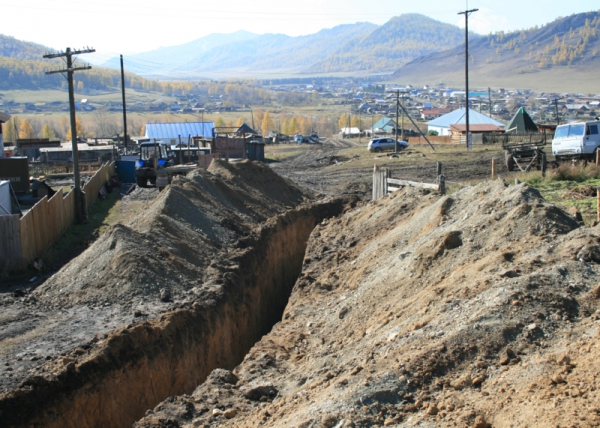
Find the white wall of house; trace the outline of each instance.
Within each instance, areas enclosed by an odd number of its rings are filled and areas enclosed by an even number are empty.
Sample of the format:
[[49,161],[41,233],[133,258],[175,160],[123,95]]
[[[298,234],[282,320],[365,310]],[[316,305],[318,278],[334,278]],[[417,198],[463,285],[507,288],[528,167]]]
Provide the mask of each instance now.
[[439,136],[451,136],[451,132],[450,128],[433,126],[428,126],[428,131],[435,131],[437,132]]

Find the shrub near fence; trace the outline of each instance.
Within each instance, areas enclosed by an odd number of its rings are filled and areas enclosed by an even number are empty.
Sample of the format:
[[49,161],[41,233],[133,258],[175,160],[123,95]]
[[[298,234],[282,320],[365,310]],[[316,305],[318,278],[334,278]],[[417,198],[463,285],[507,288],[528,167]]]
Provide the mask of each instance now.
[[[44,197],[33,206],[18,222],[18,227],[14,227],[14,223],[7,219],[1,225],[0,231],[7,233],[0,236],[2,240],[0,247],[0,255],[6,266],[0,266],[0,269],[12,270],[25,267],[44,252],[47,248],[56,242],[60,237],[75,221],[75,193],[71,190],[66,196],[60,188],[52,198]],[[104,164],[96,173],[81,189],[86,192],[86,205],[88,209],[98,198],[98,194],[101,188],[115,173],[115,162]],[[20,241],[20,253],[17,247],[16,240]],[[3,216],[12,218],[17,216]]]

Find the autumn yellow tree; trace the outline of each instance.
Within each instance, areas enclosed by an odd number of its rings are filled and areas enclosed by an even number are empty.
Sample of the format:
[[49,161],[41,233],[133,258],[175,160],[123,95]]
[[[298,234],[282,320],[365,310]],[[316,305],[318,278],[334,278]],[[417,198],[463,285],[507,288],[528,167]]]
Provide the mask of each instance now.
[[20,125],[19,130],[19,139],[32,139],[36,137],[33,128],[27,119],[23,119],[23,120]]
[[49,124],[45,124],[42,130],[41,137],[45,139],[53,140],[57,139],[56,135],[54,131],[50,126]]
[[288,134],[290,135],[296,133],[296,132],[300,132],[299,127],[299,125],[296,116],[294,116],[290,119],[288,127]]
[[224,118],[223,120],[222,116],[220,116],[215,120],[214,125],[216,127],[223,127],[227,126],[225,124]]
[[341,128],[345,128],[348,127],[349,118],[347,114],[345,113],[343,113],[339,120],[339,125]]
[[239,127],[243,125],[244,123],[244,119],[241,117],[239,117],[236,123],[236,126]]
[[[76,137],[81,138],[85,138],[85,131],[82,124],[81,123],[77,118],[76,120]],[[68,141],[72,141],[71,132],[71,128],[69,128],[66,135],[66,140]]]
[[274,125],[272,119],[271,119],[269,111],[267,110],[264,115],[263,118],[261,126],[262,134],[264,136],[268,135],[270,130],[274,129]]

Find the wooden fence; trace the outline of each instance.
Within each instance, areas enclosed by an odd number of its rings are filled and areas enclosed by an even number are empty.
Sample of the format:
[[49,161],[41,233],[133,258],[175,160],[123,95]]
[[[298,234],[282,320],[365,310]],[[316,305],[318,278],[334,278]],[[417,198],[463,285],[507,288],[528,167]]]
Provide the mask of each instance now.
[[[46,196],[39,201],[20,219],[18,215],[8,216],[0,216],[0,262],[0,269],[10,270],[24,268],[56,242],[62,235],[75,221],[75,194],[73,190],[65,195],[60,188],[49,200]],[[88,182],[81,188],[86,194],[86,205],[88,209],[98,198],[98,194],[101,188],[115,173],[115,162],[104,164]]]
[[446,188],[445,181],[445,177],[442,173],[442,164],[438,162],[437,167],[437,176],[436,178],[437,184],[426,183],[420,182],[416,182],[405,180],[392,179],[390,176],[390,171],[386,168],[382,170],[375,166],[373,174],[373,187],[372,200],[377,200],[385,196],[406,186],[426,188],[432,189],[438,191],[441,195],[445,194]]
[[86,206],[88,210],[94,202],[98,199],[98,195],[101,188],[109,181],[111,177],[115,175],[116,171],[115,166],[115,162],[107,162],[96,172],[88,182],[86,182],[82,189],[86,195]]
[[73,223],[75,219],[75,195],[73,189],[64,197],[62,188],[48,200],[46,196],[36,203],[33,208],[26,213],[20,220],[21,261],[22,267],[26,266],[38,257],[64,233]]
[[0,272],[12,270],[20,267],[21,263],[21,246],[19,226],[19,214],[7,215],[0,216]]
[[[433,144],[451,144],[452,142],[450,136],[427,136],[427,139]],[[409,145],[427,144],[427,141],[421,135],[416,137],[409,137],[408,140]]]

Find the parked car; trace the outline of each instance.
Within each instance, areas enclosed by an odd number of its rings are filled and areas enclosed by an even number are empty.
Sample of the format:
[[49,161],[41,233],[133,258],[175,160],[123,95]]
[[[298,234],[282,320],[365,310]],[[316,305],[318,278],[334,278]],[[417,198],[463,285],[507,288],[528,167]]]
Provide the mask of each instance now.
[[[368,150],[371,152],[380,152],[388,150],[395,150],[395,138],[374,138],[369,141],[368,146]],[[398,150],[401,151],[408,147],[408,143],[404,141],[398,141]]]

